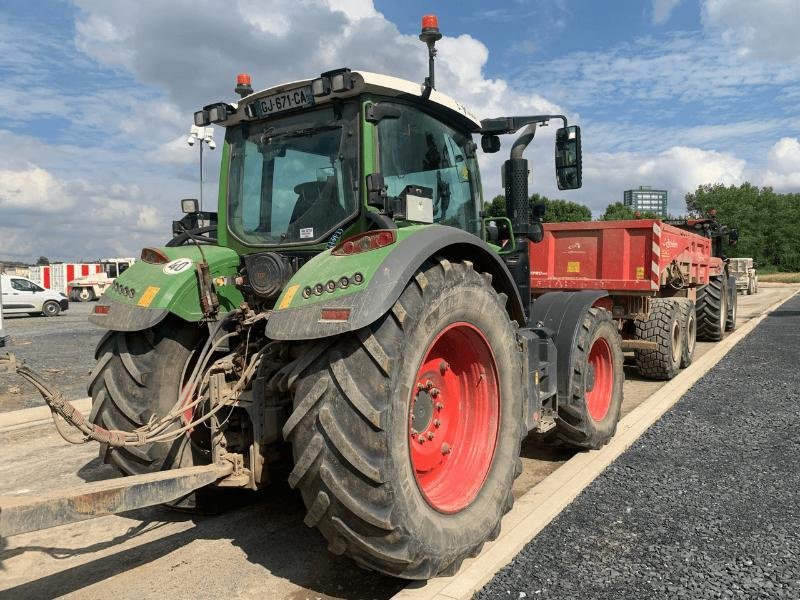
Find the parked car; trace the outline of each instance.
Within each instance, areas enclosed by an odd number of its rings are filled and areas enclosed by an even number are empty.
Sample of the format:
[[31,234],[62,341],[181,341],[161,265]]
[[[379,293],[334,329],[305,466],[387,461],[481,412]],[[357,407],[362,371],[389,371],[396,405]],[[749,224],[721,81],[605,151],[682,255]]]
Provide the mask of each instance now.
[[36,315],[43,314],[50,317],[56,316],[70,307],[66,294],[46,289],[26,278],[6,275],[0,275],[2,282],[0,286],[2,290],[2,311],[4,315],[19,314],[25,314]]

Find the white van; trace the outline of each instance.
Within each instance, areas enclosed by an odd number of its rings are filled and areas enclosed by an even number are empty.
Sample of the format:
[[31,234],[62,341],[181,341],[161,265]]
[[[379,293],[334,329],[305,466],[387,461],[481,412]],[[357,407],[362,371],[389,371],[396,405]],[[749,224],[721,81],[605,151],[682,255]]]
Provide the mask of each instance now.
[[0,286],[2,293],[2,311],[4,315],[19,314],[29,314],[34,315],[43,314],[47,316],[56,316],[69,308],[69,302],[65,294],[43,288],[32,281],[26,278],[2,274]]
[[3,313],[2,282],[3,284],[2,278],[0,278],[0,348],[2,348],[6,345],[7,337],[4,330],[2,313]]

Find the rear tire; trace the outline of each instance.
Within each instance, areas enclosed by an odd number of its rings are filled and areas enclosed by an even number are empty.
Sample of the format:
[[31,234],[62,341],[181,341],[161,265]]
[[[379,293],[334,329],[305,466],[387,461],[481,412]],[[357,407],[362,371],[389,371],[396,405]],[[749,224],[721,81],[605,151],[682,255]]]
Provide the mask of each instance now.
[[[457,571],[464,559],[478,554],[485,541],[498,537],[501,517],[513,505],[512,482],[521,473],[520,445],[524,435],[522,384],[522,356],[516,343],[516,327],[505,311],[505,300],[490,285],[490,276],[476,273],[469,262],[453,263],[441,258],[421,267],[388,314],[369,326],[341,337],[303,372],[294,387],[294,410],[283,429],[284,437],[292,443],[295,465],[289,477],[290,486],[299,488],[308,511],[304,523],[318,528],[335,554],[347,554],[363,567],[406,579],[422,579]],[[465,422],[477,418],[480,431]]]
[[697,339],[704,341],[718,341],[723,338],[727,316],[727,309],[728,299],[726,282],[722,276],[715,276],[710,278],[709,283],[698,289],[696,306],[697,318]]
[[42,313],[47,317],[55,317],[59,315],[61,311],[61,308],[58,302],[52,301],[48,301],[43,304],[42,309]]
[[658,344],[657,350],[635,350],[636,364],[640,374],[644,377],[662,380],[669,380],[676,376],[680,369],[684,345],[684,335],[682,313],[679,303],[672,299],[656,298],[651,301],[651,311],[647,320],[634,320],[636,339],[654,342]]
[[622,403],[624,376],[621,343],[617,329],[608,311],[597,308],[589,308],[585,314],[572,349],[572,383],[569,398],[559,398],[558,418],[556,422],[555,437],[562,444],[581,449],[598,449],[607,443],[615,434]]
[[92,288],[79,288],[76,293],[76,299],[81,302],[87,302],[95,300],[96,296]]
[[[178,397],[181,373],[194,352],[203,339],[203,331],[196,325],[168,318],[151,329],[134,332],[109,332],[101,339],[95,354],[97,362],[90,378],[89,393],[92,398],[91,421],[107,429],[130,431],[146,424],[152,416],[162,417],[174,406]],[[205,463],[209,460],[200,449],[201,439],[192,445],[185,434],[171,443],[155,443],[143,446],[115,448],[102,444],[100,450],[100,458],[116,467],[124,474],[131,475]],[[207,429],[196,428],[196,435],[201,436]]]
[[680,366],[681,368],[685,368],[691,365],[696,346],[697,330],[697,322],[695,304],[690,298],[679,298],[675,299],[679,304],[681,310],[682,326],[684,333],[684,340]]

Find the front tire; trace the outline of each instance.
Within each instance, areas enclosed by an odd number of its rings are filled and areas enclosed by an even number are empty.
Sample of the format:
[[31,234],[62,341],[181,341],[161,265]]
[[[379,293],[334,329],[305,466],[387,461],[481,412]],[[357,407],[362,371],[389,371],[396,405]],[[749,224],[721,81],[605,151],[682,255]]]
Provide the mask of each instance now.
[[568,398],[559,398],[558,418],[556,422],[555,438],[565,445],[581,449],[598,449],[608,443],[615,433],[622,405],[624,377],[623,365],[624,361],[619,334],[609,312],[598,308],[589,308],[583,317],[578,333],[574,337],[571,368],[572,378]]
[[48,317],[55,317],[59,315],[61,311],[61,308],[58,302],[52,301],[48,301],[43,304],[42,311],[43,314]]
[[441,258],[421,267],[388,314],[369,327],[341,337],[302,374],[294,387],[294,410],[283,429],[285,438],[292,442],[295,465],[288,482],[300,490],[308,511],[305,522],[320,529],[333,553],[345,553],[366,568],[409,579],[423,579],[456,572],[464,558],[478,554],[484,542],[498,536],[501,518],[513,504],[512,483],[521,471],[520,444],[524,436],[522,384],[522,356],[516,344],[516,328],[505,311],[505,300],[490,285],[490,276],[476,273],[469,262],[453,263]]
[[[168,318],[149,330],[131,332],[108,332],[99,343],[96,352],[97,363],[90,377],[89,394],[92,398],[91,421],[107,429],[130,431],[147,424],[152,416],[162,417],[176,404],[184,368],[191,359],[194,351],[204,339],[199,326]],[[133,475],[209,462],[201,447],[202,439],[192,445],[185,434],[171,443],[155,443],[143,446],[128,446],[117,448],[102,444],[100,448],[101,458],[119,469],[123,474]],[[206,429],[199,427],[195,435],[201,436]]]

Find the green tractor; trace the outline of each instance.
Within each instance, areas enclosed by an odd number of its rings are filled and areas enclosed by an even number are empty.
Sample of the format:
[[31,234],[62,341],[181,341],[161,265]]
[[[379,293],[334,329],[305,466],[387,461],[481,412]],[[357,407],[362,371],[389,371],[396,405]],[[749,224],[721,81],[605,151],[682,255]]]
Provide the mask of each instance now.
[[[307,510],[305,524],[318,528],[334,553],[347,555],[366,568],[413,580],[452,573],[499,533],[501,518],[513,504],[512,483],[521,472],[520,445],[532,433],[579,448],[599,448],[613,436],[620,413],[623,377],[620,337],[608,311],[594,306],[604,292],[549,293],[531,303],[529,255],[542,235],[541,215],[528,205],[528,161],[521,156],[540,125],[561,119],[555,142],[556,175],[561,190],[581,186],[580,130],[560,115],[502,117],[479,121],[467,108],[434,88],[435,42],[441,37],[434,17],[426,16],[420,38],[428,45],[430,72],[423,85],[383,75],[342,69],[253,93],[248,75],[238,76],[239,102],[216,102],[195,113],[195,124],[224,126],[218,213],[198,212],[194,201],[184,201],[185,218],[174,223],[175,238],[163,248],[148,248],[100,299],[89,320],[109,331],[98,345],[90,387],[94,428],[108,431],[100,455],[129,476],[231,460],[237,468],[217,485],[257,489],[287,470],[289,484],[300,491]],[[523,130],[503,167],[508,218],[484,219],[477,151],[498,152],[501,135]]]

